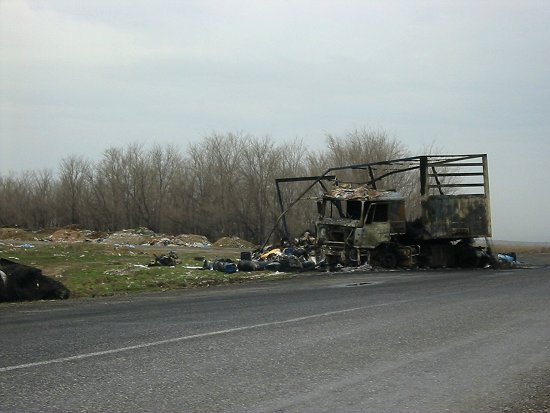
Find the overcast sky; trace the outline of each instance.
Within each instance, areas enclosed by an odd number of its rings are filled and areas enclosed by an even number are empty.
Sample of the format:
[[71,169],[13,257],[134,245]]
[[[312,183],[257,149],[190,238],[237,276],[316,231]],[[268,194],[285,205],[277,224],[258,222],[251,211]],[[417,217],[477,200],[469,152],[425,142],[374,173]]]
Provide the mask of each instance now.
[[27,170],[56,169],[61,159],[74,154],[97,160],[109,146],[125,146],[129,143],[174,143],[184,151],[189,143],[213,132],[242,132],[286,142],[298,138],[319,149],[328,133],[339,135],[356,128],[382,129],[407,145],[415,156],[431,143],[446,153],[488,153],[490,170],[494,239],[550,242],[550,1],[462,0],[299,1],[188,0],[174,1],[102,0],[0,0],[0,175]]

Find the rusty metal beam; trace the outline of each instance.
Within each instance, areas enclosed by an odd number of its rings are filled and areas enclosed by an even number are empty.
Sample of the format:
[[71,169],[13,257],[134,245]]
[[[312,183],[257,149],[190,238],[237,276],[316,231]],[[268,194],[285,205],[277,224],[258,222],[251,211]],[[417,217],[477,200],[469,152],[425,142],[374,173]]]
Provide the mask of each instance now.
[[437,187],[439,191],[440,195],[444,195],[443,191],[442,190],[442,185],[439,179],[439,175],[438,175],[436,170],[435,167],[432,167],[432,174],[428,174],[428,176],[434,177],[435,181],[436,181]]
[[442,173],[430,174],[427,176],[433,177],[437,176],[442,177],[460,177],[465,176],[463,177],[470,176],[484,176],[484,172],[477,172],[475,173]]
[[444,187],[451,188],[470,187],[483,187],[486,185],[483,183],[465,183],[461,184],[442,184],[432,185],[428,185],[428,188],[433,188]]
[[421,196],[422,196],[426,195],[427,185],[427,174],[428,162],[428,158],[427,156],[423,156],[421,157],[420,158],[420,188]]
[[[324,190],[326,190],[326,188],[322,182],[323,181],[332,181],[336,180],[336,175],[324,175],[322,176],[307,176],[299,177],[283,178],[279,178],[275,180],[278,201],[281,212],[281,219],[283,230],[284,235],[288,240],[289,234],[288,225],[286,219],[286,213],[282,195],[279,183],[298,182],[315,181],[314,183],[308,190],[312,188],[315,183],[320,183]],[[300,198],[304,196],[305,193],[300,196]]]

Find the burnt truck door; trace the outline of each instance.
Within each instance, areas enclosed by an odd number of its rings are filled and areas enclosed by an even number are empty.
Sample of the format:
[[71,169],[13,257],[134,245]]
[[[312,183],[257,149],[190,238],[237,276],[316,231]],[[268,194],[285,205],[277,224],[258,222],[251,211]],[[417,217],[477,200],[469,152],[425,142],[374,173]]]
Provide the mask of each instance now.
[[356,248],[361,248],[370,249],[375,248],[381,244],[390,241],[389,203],[385,202],[366,202],[364,208],[365,214],[362,228],[356,229],[354,243]]

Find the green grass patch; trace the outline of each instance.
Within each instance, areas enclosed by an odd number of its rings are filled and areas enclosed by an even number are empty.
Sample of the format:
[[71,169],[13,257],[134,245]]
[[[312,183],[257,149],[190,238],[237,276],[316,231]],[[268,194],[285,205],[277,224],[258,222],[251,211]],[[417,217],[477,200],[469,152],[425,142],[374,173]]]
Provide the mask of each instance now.
[[[217,258],[230,258],[236,260],[239,256],[239,251],[230,249],[220,254],[220,250],[212,251],[205,249],[183,248],[138,247],[118,246],[82,242],[80,243],[33,243],[34,248],[22,248],[19,243],[10,244],[8,243],[0,244],[0,257],[9,259],[42,269],[43,273],[63,283],[71,292],[71,298],[108,296],[151,291],[162,291],[181,288],[193,288],[263,279],[287,278],[288,274],[275,274],[267,272],[239,272],[230,275],[217,271],[188,268],[202,266],[202,262],[195,257],[203,257],[209,260]],[[174,267],[149,267],[148,263],[154,258],[153,254],[161,255],[169,252],[174,249],[182,262]]]

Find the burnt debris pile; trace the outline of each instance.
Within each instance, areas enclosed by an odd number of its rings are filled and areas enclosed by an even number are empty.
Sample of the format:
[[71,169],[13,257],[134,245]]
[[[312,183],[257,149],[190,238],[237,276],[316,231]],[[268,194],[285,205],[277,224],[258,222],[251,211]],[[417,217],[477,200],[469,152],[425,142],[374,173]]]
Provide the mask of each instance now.
[[282,240],[278,245],[271,245],[260,248],[252,252],[247,251],[241,253],[240,259],[235,262],[231,259],[223,258],[217,259],[212,261],[204,260],[203,265],[203,269],[211,269],[228,273],[233,273],[237,271],[244,271],[248,272],[255,271],[292,272],[300,272],[323,268],[324,264],[316,259],[315,244],[315,238],[311,236],[309,232],[305,232],[302,236],[290,242],[286,240]]
[[70,291],[60,282],[50,277],[43,275],[41,269],[34,267],[18,263],[4,258],[0,258],[0,302],[52,299],[65,299],[69,297]]

